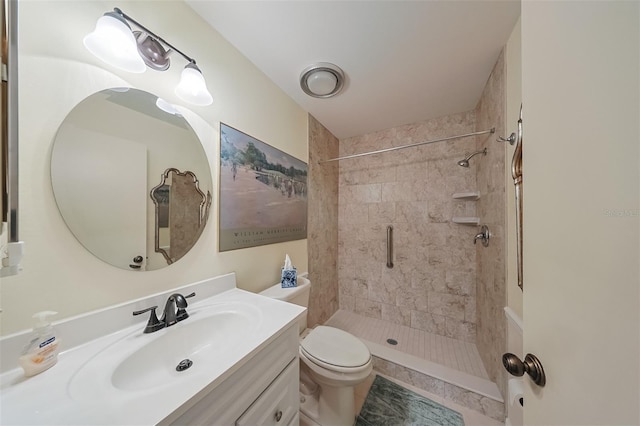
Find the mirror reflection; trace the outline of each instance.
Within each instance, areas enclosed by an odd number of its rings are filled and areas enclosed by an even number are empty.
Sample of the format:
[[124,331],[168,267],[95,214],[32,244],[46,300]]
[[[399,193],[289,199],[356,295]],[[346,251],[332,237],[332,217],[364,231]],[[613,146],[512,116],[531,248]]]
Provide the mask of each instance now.
[[[199,139],[185,118],[174,108],[153,94],[130,88],[113,88],[96,93],[81,101],[68,115],[59,128],[52,148],[51,167],[52,186],[57,205],[66,224],[81,244],[101,260],[120,268],[135,271],[153,270],[168,266],[186,254],[199,238],[207,221],[213,185],[208,160]],[[173,187],[178,180],[182,181],[180,192],[182,213],[171,215],[170,210],[156,219],[156,201],[151,194],[153,189],[160,199],[164,195],[170,209]]]
[[178,169],[171,168],[166,170],[159,185],[152,189],[150,194],[155,206],[155,251],[161,253],[169,265],[184,256],[198,238],[206,223],[211,202],[211,196],[209,192],[205,195],[200,189],[197,177],[190,171],[182,173]]

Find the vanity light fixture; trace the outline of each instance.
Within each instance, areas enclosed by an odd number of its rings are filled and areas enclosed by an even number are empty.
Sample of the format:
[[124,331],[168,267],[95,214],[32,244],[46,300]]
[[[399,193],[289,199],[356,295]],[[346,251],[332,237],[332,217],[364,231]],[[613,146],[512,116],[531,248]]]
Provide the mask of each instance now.
[[[83,41],[86,48],[97,57],[108,64],[125,71],[136,73],[143,73],[147,67],[163,72],[171,66],[169,56],[172,52],[176,52],[188,62],[182,72],[180,81],[176,87],[175,92],[178,97],[186,102],[196,105],[203,106],[210,105],[213,99],[207,88],[203,75],[194,60],[117,8],[112,11],[108,12],[98,19],[95,30],[86,36]],[[141,30],[132,31],[130,24],[134,25]]]
[[145,63],[137,51],[137,43],[135,38],[129,25],[122,15],[112,12],[107,12],[101,17],[97,21],[95,30],[84,38],[83,42],[85,46],[90,52],[103,61],[119,69],[134,73],[141,73],[145,71]]
[[328,98],[337,95],[342,89],[344,85],[344,72],[337,66],[330,63],[321,62],[309,66],[303,70],[300,76],[300,85],[302,89],[307,95],[318,98]]
[[176,109],[174,105],[159,97],[158,97],[155,104],[159,109],[169,114],[174,115],[180,115],[179,111]]

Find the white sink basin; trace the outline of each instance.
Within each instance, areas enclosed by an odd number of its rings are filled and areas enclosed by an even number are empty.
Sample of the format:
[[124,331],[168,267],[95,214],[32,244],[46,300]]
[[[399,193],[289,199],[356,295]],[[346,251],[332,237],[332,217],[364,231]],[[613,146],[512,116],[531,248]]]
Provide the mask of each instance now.
[[[143,326],[129,333],[87,361],[70,380],[68,390],[71,397],[77,400],[86,400],[110,394],[115,390],[122,392],[154,392],[167,387],[176,386],[184,380],[197,378],[203,367],[209,369],[224,358],[225,354],[231,352],[251,338],[261,321],[261,312],[250,304],[236,303],[226,303],[200,307],[192,312],[188,309],[190,317],[170,327],[148,334],[143,334]],[[175,368],[184,360],[190,360],[190,368],[179,371]]]
[[[178,324],[167,329],[165,334],[143,346],[120,363],[113,373],[112,382],[116,388],[127,390],[137,390],[146,389],[172,382],[187,374],[190,368],[197,374],[199,364],[203,362],[215,362],[216,356],[227,350],[232,349],[239,340],[246,337],[248,333],[256,324],[255,319],[243,311],[226,310],[221,312],[216,312],[206,317],[199,319],[191,317]],[[188,360],[192,363],[190,367],[182,371],[177,371],[176,367],[182,360]]]
[[[248,386],[246,373],[259,363],[272,367],[275,363],[262,357],[263,349],[279,356],[288,350],[277,344],[277,351],[272,351],[273,343],[293,340],[293,347],[297,346],[295,327],[305,310],[301,307],[237,289],[234,274],[226,274],[146,297],[68,319],[56,324],[64,349],[56,365],[39,375],[27,379],[17,364],[0,375],[0,425],[100,426],[167,425],[184,415],[197,404],[212,405],[202,401],[213,393],[226,401],[211,408],[217,413],[232,413],[217,423],[231,424],[258,395],[251,394],[248,400],[227,394],[231,387],[244,394],[252,388],[256,391],[255,382]],[[187,294],[195,292],[197,297],[189,300],[188,318],[170,327],[144,335],[146,318],[132,316],[132,312],[153,305],[163,306],[170,295],[176,292]],[[26,331],[0,339],[1,369],[7,359],[17,360],[21,349],[30,334]],[[176,366],[184,359],[190,359],[193,364],[187,369],[178,373]]]

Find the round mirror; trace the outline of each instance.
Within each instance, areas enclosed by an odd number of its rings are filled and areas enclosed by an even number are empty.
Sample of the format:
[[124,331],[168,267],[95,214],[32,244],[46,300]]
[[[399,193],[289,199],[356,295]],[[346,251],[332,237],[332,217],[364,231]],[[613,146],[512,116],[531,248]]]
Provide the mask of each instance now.
[[81,244],[101,260],[120,268],[135,271],[153,270],[165,267],[181,258],[196,243],[207,221],[213,186],[210,169],[204,149],[192,127],[174,107],[152,94],[132,88],[113,88],[96,93],[83,100],[69,113],[58,130],[52,150],[51,165],[52,186],[56,202],[66,224]]

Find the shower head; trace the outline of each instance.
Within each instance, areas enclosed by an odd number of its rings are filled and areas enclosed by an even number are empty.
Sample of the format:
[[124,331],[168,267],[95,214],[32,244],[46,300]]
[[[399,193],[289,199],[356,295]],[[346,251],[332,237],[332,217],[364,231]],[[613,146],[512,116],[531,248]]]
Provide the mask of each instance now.
[[469,166],[469,160],[474,156],[480,154],[486,155],[487,153],[487,148],[482,149],[484,150],[480,150],[473,153],[467,156],[465,159],[458,161],[457,165],[468,168]]

